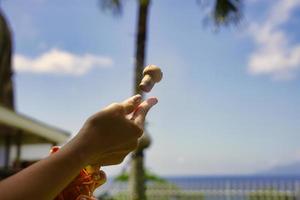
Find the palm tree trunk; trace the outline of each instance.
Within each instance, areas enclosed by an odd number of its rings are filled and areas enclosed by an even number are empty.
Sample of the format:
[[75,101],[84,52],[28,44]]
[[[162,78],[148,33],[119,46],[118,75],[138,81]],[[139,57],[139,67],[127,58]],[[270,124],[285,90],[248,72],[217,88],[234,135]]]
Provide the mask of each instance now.
[[142,74],[144,67],[145,63],[146,51],[147,29],[148,9],[150,4],[150,0],[139,0],[139,4],[138,23],[136,28],[137,33],[136,38],[136,44],[135,65],[135,79],[134,86],[135,84],[134,94],[141,94],[142,96],[142,91],[140,90],[139,85],[142,79]]
[[[14,102],[13,83],[12,79],[13,75],[12,64],[11,60],[12,52],[12,44],[11,33],[5,18],[0,9],[0,105],[14,110]],[[6,169],[9,169],[9,164],[11,140],[15,131],[13,128],[5,126],[0,124],[0,136],[3,136],[4,140],[5,151],[5,155],[4,164]]]
[[[142,74],[145,63],[146,39],[147,41],[147,25],[148,11],[150,3],[150,0],[139,0],[138,20],[137,29],[136,45],[135,66],[135,71],[134,94],[141,94],[142,96],[142,91],[140,90],[139,85],[142,79]],[[145,189],[145,184],[144,161],[144,157],[143,148],[138,148],[132,155],[130,177],[130,182],[131,200],[146,200]]]
[[13,83],[12,79],[13,75],[11,58],[12,54],[12,48],[11,33],[5,18],[0,9],[0,105],[4,106],[11,109],[14,109],[14,102],[13,87]]

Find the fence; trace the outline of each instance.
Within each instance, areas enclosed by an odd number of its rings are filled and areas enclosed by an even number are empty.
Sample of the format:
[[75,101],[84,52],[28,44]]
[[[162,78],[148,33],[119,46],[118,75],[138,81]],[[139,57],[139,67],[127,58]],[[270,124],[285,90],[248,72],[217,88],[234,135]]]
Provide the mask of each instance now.
[[[239,176],[231,177],[168,177],[164,179],[167,181],[159,182],[147,182],[147,200],[185,200],[192,199],[199,200],[300,200],[300,176]],[[130,199],[127,182],[112,182],[105,192],[105,195],[102,195],[101,199],[106,200],[104,199],[125,200]]]

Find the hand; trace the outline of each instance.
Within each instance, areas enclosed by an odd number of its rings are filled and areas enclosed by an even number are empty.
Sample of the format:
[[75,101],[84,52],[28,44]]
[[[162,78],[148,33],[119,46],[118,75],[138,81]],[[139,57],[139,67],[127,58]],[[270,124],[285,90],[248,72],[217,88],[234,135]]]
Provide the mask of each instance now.
[[136,95],[120,103],[114,103],[89,118],[85,123],[83,127],[77,135],[66,145],[62,148],[72,149],[77,153],[84,165],[98,165],[102,166],[118,164],[121,163],[128,153],[136,149],[138,143],[138,139],[143,133],[143,126],[146,115],[150,108],[157,103],[157,98],[150,98],[141,103],[141,95]]

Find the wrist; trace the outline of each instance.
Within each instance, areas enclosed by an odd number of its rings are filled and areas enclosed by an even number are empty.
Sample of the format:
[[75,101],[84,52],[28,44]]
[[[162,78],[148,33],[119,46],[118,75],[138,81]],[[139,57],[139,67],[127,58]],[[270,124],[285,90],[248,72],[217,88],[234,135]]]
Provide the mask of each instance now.
[[60,149],[59,153],[63,155],[63,156],[67,161],[69,164],[77,168],[81,169],[88,165],[87,161],[87,157],[84,152],[79,149],[75,148],[72,148],[72,145],[65,145]]

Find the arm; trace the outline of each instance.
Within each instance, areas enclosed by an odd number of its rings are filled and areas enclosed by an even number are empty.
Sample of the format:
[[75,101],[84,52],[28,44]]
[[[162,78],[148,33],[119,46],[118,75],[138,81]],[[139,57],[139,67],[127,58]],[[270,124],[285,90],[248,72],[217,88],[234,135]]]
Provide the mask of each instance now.
[[[88,165],[98,165],[103,166],[117,164],[121,163],[127,154],[136,148],[138,142],[138,138],[142,135],[142,128],[146,114],[151,107],[158,101],[153,98],[146,101],[140,104],[141,96],[137,95],[128,99],[121,103],[112,104],[89,118],[76,136],[56,153],[43,160],[0,182],[0,189],[1,199],[5,200],[22,199],[54,199],[78,174],[81,169]],[[127,119],[129,114],[132,114],[131,119]]]
[[54,199],[57,194],[64,188],[77,176],[79,172],[84,166],[84,161],[78,162],[78,157],[75,152],[64,150],[66,151],[60,151],[42,160],[23,170],[9,178],[5,180],[0,182],[0,189],[1,199],[5,200],[8,199]]

